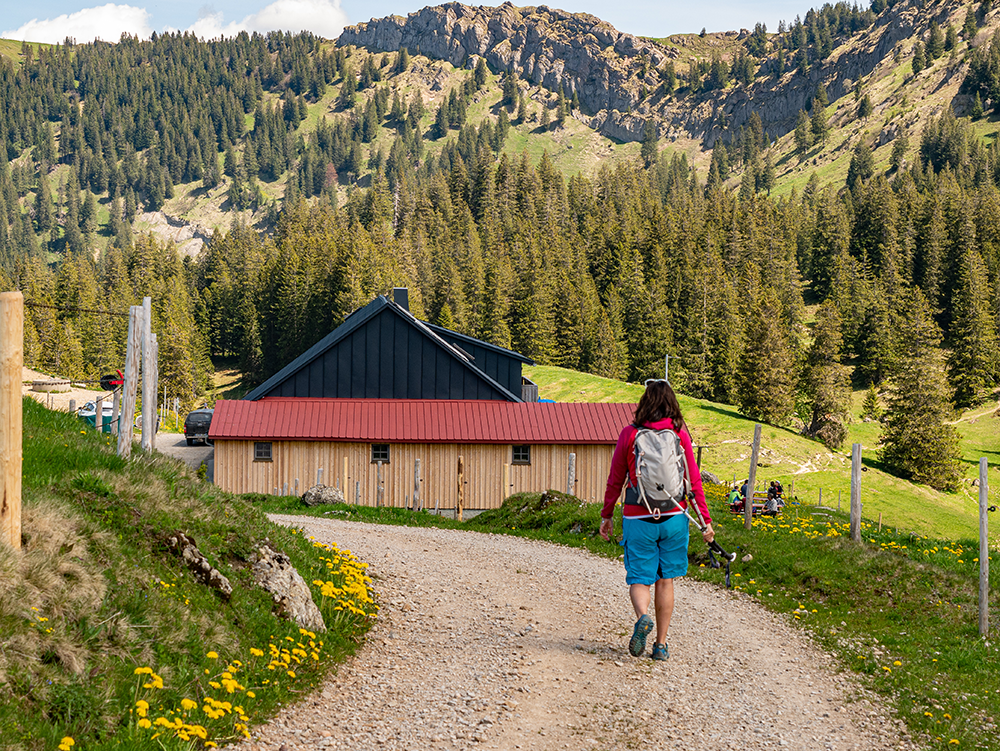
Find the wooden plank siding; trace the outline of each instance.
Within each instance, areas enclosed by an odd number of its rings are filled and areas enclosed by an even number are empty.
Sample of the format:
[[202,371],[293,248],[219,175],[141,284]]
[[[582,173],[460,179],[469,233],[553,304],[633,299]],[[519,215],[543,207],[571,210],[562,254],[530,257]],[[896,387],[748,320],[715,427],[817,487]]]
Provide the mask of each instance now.
[[[508,495],[520,492],[566,489],[570,453],[576,453],[575,495],[586,501],[599,502],[603,500],[614,445],[531,445],[531,465],[511,465],[512,446],[499,444],[390,444],[390,461],[382,467],[384,489],[383,502],[385,506],[402,507],[412,503],[414,480],[414,459],[421,459],[421,479],[420,497],[424,508],[455,509],[458,498],[458,456],[464,457],[465,509],[496,509]],[[280,493],[287,483],[289,493],[301,494],[315,483],[318,469],[323,468],[323,484],[341,487],[349,502],[355,502],[356,483],[360,482],[360,504],[375,506],[377,494],[377,467],[371,460],[371,444],[323,441],[272,441],[272,461],[254,461],[254,441],[216,439],[214,482],[223,489],[235,493]],[[509,465],[510,489],[503,489],[504,464]],[[344,478],[344,457],[347,461],[347,474]]]

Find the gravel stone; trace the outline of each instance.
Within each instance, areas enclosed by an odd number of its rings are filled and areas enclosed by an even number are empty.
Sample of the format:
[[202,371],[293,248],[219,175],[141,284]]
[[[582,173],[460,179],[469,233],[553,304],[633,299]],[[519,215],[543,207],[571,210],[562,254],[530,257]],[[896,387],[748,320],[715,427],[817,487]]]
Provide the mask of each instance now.
[[662,662],[630,657],[626,647],[634,623],[621,562],[548,543],[454,530],[407,528],[295,516],[272,516],[273,521],[301,527],[314,539],[347,548],[368,563],[381,612],[362,649],[311,696],[285,710],[235,747],[244,751],[444,749],[554,751],[558,749],[731,749],[850,750],[915,749],[900,722],[852,674],[835,671],[835,662],[783,617],[769,613],[745,595],[687,579],[676,580],[676,606],[669,636],[670,660]]

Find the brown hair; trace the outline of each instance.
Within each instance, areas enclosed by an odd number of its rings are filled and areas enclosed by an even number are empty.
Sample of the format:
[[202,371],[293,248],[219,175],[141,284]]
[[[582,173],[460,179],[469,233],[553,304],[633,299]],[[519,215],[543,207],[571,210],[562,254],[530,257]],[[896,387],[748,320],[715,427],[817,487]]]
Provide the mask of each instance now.
[[636,407],[633,425],[637,427],[667,418],[671,418],[674,430],[678,432],[686,428],[675,393],[669,383],[661,379],[648,381],[645,391]]

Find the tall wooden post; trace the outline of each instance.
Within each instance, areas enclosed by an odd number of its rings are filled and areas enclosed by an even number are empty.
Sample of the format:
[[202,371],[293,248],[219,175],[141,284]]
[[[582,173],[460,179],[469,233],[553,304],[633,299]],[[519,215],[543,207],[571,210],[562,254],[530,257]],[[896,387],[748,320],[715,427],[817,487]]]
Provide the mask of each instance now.
[[139,370],[143,310],[141,306],[131,306],[126,355],[122,400],[117,449],[119,457],[126,459],[130,457],[132,447],[133,427]]
[[755,425],[751,459],[748,477],[748,487],[744,502],[744,523],[745,529],[750,530],[752,527],[752,515],[754,491],[756,478],[756,469],[758,461],[762,427],[759,423]]
[[501,503],[507,498],[510,493],[511,484],[510,481],[510,465],[504,462],[502,470],[502,486]]
[[154,359],[151,326],[151,298],[144,296],[142,305],[143,315],[141,338],[142,403],[141,424],[141,448],[145,451],[152,451],[152,439],[156,408],[156,398],[155,381],[153,361]]
[[576,464],[576,454],[572,452],[569,455],[566,495],[573,495],[575,487],[576,477],[575,478]]
[[121,392],[117,390],[113,392],[112,403],[112,412],[111,433],[116,436],[119,434],[119,421],[121,409]]
[[[158,353],[158,339],[156,333],[151,333],[152,347],[152,351],[151,366],[153,378],[152,393],[155,401],[157,397],[159,386]],[[151,432],[149,438],[149,444],[150,450],[155,450],[156,446],[156,440],[159,424],[159,411],[155,402],[151,409],[152,414],[151,419]]]
[[345,455],[343,458],[343,484],[342,486],[344,490],[345,500],[347,496],[348,490],[348,457]]
[[383,504],[383,484],[382,469],[383,463],[380,461],[376,463],[377,469],[377,474],[376,503],[376,507],[381,507]]
[[458,521],[463,521],[464,501],[464,460],[461,454],[458,458],[458,496],[455,517]]
[[979,562],[980,566],[979,587],[979,632],[981,637],[986,638],[989,630],[988,617],[989,591],[989,555],[988,532],[988,463],[986,457],[980,459],[979,470],[979,520],[980,542]]
[[421,460],[418,458],[414,458],[414,478],[413,501],[413,511],[421,510],[420,501],[420,484],[421,480],[420,476]]
[[100,434],[104,429],[103,412],[103,397],[97,397],[95,400],[95,427]]
[[861,542],[861,502],[860,493],[861,471],[861,443],[853,443],[852,448],[851,502],[850,517],[850,529],[851,539],[857,542]]
[[0,293],[0,471],[2,487],[0,491],[0,544],[5,544],[20,550],[22,533],[21,516],[22,466],[22,422],[23,412],[21,386],[23,359],[23,296],[20,291]]

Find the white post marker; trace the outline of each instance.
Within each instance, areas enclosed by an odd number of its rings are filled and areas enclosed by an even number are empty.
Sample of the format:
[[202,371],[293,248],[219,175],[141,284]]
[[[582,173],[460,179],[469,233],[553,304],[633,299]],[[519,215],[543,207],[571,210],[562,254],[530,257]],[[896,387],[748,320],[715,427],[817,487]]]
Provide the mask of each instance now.
[[748,477],[747,490],[744,501],[744,523],[745,529],[750,530],[752,527],[752,521],[754,490],[756,479],[756,469],[758,461],[762,427],[760,423],[755,424],[751,459]]
[[988,477],[987,473],[988,465],[987,459],[983,456],[980,460],[979,469],[979,514],[980,544],[979,561],[980,565],[979,588],[979,632],[981,637],[986,638],[989,630],[988,617],[989,593],[989,555],[988,532]]
[[142,306],[143,312],[143,328],[141,334],[142,406],[141,421],[141,448],[145,451],[152,451],[152,439],[157,397],[153,362],[154,358],[151,325],[151,297],[144,297]]
[[851,502],[850,515],[850,531],[851,539],[856,542],[861,542],[861,499],[860,494],[861,472],[861,443],[853,443],[852,448]]

